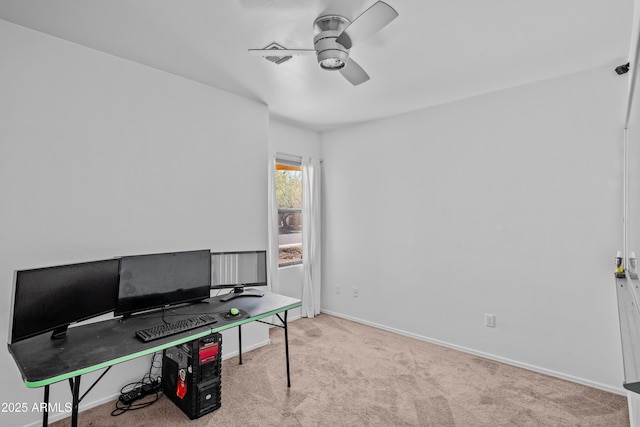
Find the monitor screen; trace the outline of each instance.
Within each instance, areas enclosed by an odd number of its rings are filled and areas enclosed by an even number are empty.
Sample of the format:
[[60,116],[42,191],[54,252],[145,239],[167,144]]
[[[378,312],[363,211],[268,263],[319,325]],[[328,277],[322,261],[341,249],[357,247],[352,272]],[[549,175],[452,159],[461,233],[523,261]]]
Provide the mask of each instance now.
[[73,323],[113,311],[116,303],[118,288],[118,271],[119,261],[115,259],[16,271],[14,277],[14,302],[11,320],[11,342],[16,342],[39,334],[58,329],[62,337],[67,326]]
[[243,251],[237,252],[211,253],[211,258],[212,272],[211,287],[215,289],[240,287],[265,286],[267,285],[267,268],[266,251]]
[[116,315],[125,315],[171,305],[202,300],[210,297],[211,262],[211,254],[209,250],[194,251],[128,256],[122,257],[120,261],[120,279],[117,303],[115,311]]

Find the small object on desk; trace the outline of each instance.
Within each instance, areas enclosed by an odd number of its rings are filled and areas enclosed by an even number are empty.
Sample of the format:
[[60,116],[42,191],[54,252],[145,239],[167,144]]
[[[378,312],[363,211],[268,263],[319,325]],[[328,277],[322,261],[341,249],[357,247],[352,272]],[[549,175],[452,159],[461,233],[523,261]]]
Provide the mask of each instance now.
[[234,307],[233,307],[228,310],[223,312],[220,312],[219,314],[223,320],[230,321],[237,321],[243,319],[249,318],[251,316],[246,312],[244,311]]
[[217,319],[204,314],[197,316],[168,323],[136,331],[136,336],[146,342],[172,335],[217,322]]
[[618,250],[616,257],[616,263],[615,276],[618,278],[624,278],[625,276],[625,272],[623,263],[622,252]]

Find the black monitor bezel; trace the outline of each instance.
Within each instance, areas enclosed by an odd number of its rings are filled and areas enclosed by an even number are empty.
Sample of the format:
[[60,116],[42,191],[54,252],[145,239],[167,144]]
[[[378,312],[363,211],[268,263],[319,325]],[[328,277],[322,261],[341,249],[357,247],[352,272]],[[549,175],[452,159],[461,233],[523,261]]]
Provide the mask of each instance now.
[[123,262],[128,258],[134,258],[154,256],[167,256],[175,254],[206,252],[208,257],[208,281],[206,285],[203,285],[198,288],[194,287],[194,290],[200,289],[202,295],[186,298],[182,298],[159,304],[142,304],[132,307],[125,303],[123,298],[121,298],[120,288],[122,284],[122,276],[120,279],[115,309],[114,310],[114,316],[119,316],[128,317],[136,314],[169,307],[201,301],[210,297],[211,271],[211,266],[210,257],[211,251],[207,249],[203,250],[179,251],[147,254],[120,256],[120,273],[122,273]]
[[[115,308],[119,279],[118,275],[119,269],[119,259],[112,258],[99,260],[28,269],[14,270],[14,274],[12,296],[12,302],[9,326],[9,343],[14,343],[39,335],[52,331],[62,331],[72,324],[80,322],[112,312]],[[104,294],[107,298],[94,300],[104,304],[93,304],[96,308],[92,310],[87,310],[86,304],[80,314],[72,315],[73,311],[69,311],[69,316],[59,321],[49,322],[52,324],[16,336],[16,325],[20,321],[16,319],[16,298],[18,298],[20,293],[20,286],[19,275],[28,273],[49,271],[54,272],[64,269],[98,264],[102,263],[107,264],[112,264],[115,274],[112,279],[113,280],[111,292],[112,296],[110,303],[108,297],[109,291]]]
[[228,255],[248,253],[263,253],[265,261],[265,278],[264,282],[252,282],[236,284],[216,284],[218,285],[211,284],[211,289],[217,290],[220,289],[232,289],[248,287],[264,286],[268,286],[268,259],[266,250],[248,250],[244,251],[233,251],[211,252],[212,261],[214,255]]

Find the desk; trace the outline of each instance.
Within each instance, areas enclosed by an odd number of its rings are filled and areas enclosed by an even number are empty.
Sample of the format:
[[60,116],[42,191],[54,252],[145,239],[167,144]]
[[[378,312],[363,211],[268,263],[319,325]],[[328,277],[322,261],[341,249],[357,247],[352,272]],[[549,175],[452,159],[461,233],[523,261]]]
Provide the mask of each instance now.
[[[238,327],[241,341],[241,325],[254,321],[259,321],[275,314],[282,323],[281,327],[285,330],[285,346],[288,386],[290,386],[287,323],[288,310],[301,306],[301,300],[265,292],[264,297],[240,297],[227,302],[219,301],[222,296],[210,298],[201,303],[170,308],[164,311],[164,320],[173,321],[203,313],[210,314],[226,313],[233,306],[248,314],[243,318],[224,319],[219,315],[217,323],[145,343],[135,337],[135,331],[161,324],[163,313],[159,311],[133,316],[124,320],[115,319],[69,328],[66,337],[60,340],[50,340],[50,334],[44,334],[8,345],[9,349],[19,369],[27,387],[45,387],[44,400],[48,404],[49,392],[49,385],[64,380],[69,380],[72,391],[72,425],[77,427],[78,409],[79,402],[106,373],[111,366],[146,355],[230,328]],[[105,368],[108,368],[83,395],[79,396],[81,375]],[[43,416],[43,425],[47,425],[49,415],[45,412]],[[240,341],[240,364],[242,354]],[[284,318],[280,317],[280,313],[284,313]]]

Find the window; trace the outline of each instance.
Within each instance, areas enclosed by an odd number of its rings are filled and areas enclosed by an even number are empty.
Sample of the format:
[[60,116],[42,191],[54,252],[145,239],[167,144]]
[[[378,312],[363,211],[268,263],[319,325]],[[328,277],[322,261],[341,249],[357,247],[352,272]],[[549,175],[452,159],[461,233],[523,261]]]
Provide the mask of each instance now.
[[288,162],[277,160],[275,167],[276,197],[278,212],[279,246],[279,266],[286,266],[302,263],[302,170],[299,163]]

